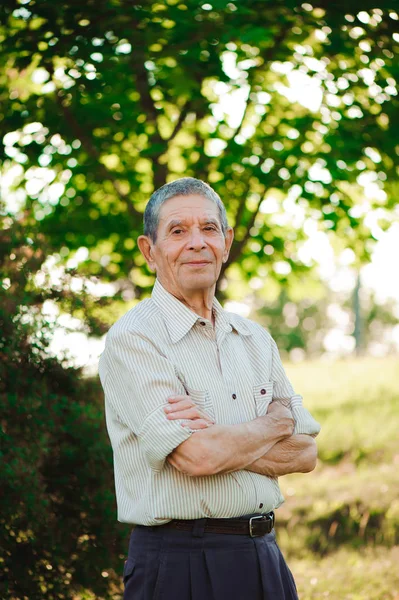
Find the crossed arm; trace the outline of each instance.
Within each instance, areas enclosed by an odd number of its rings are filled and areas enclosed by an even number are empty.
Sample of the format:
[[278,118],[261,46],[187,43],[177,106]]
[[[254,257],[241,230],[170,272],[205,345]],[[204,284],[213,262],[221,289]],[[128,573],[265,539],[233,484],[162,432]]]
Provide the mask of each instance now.
[[[280,385],[282,367],[278,361],[278,350],[274,362],[276,372],[270,376],[275,383],[274,394],[276,400],[271,403],[267,414],[250,422],[229,426],[214,424],[207,414],[201,413],[190,397],[184,394],[185,388],[177,377],[174,366],[144,334],[117,329],[109,334],[106,349],[100,363],[100,374],[105,393],[106,404],[116,420],[140,438],[142,450],[151,468],[158,473],[163,467],[166,459],[178,470],[196,476],[202,476],[244,469],[271,476],[279,476],[293,472],[309,472],[315,467],[317,453],[314,439],[309,435],[292,435],[294,430],[293,413],[296,409],[292,405],[294,394],[291,385]],[[302,422],[298,409],[295,421],[295,432],[317,434],[319,426],[315,421],[310,427],[306,419]],[[283,406],[283,399],[291,398],[290,409]],[[197,431],[193,434],[181,425],[182,418],[184,424]],[[171,393],[180,394],[170,398]],[[148,394],[149,385],[153,393]]]
[[189,475],[198,476],[210,475],[243,469],[270,476],[276,477],[295,472],[309,472],[315,468],[317,457],[316,443],[311,436],[302,434],[293,435],[294,423],[290,410],[277,402],[271,402],[267,415],[248,422],[233,426],[215,425],[206,414],[198,409],[188,396],[177,396],[170,399],[165,411],[169,420],[185,419],[184,425],[195,430],[195,434],[182,443],[166,459],[177,469]]

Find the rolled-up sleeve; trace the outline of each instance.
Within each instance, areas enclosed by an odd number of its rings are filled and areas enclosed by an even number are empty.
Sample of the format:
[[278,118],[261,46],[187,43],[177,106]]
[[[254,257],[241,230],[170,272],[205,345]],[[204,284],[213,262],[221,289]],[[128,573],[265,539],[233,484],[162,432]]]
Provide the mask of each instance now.
[[141,335],[130,331],[111,330],[107,337],[106,347],[100,362],[100,377],[105,395],[105,401],[111,408],[119,422],[137,436],[149,466],[155,471],[159,471],[163,468],[166,457],[192,434],[192,430],[182,426],[182,420],[168,420],[164,411],[169,396],[186,393],[184,387],[177,377],[172,363],[155,347],[153,343]]
[[287,376],[283,367],[278,349],[275,342],[271,337],[272,351],[272,369],[273,391],[273,399],[278,401],[291,409],[295,423],[294,434],[307,434],[316,437],[321,428],[320,425],[303,405],[303,399],[301,395],[296,394]]

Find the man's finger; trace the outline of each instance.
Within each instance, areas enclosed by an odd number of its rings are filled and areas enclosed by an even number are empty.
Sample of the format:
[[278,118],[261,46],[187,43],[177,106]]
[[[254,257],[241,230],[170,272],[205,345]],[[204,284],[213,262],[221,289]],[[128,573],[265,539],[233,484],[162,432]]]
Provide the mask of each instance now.
[[170,413],[176,412],[190,408],[195,406],[194,402],[188,397],[186,396],[185,398],[179,401],[172,404],[167,404],[164,408],[165,412]]
[[207,415],[196,407],[191,407],[186,409],[167,414],[167,418],[170,420],[185,419],[203,419],[212,422],[212,419]]
[[168,419],[176,420],[177,419],[196,419],[201,418],[213,424],[214,420],[202,409],[197,406],[189,396],[175,396],[173,399],[173,403],[168,403],[164,408],[164,410],[167,415]]
[[183,427],[187,427],[193,430],[198,430],[205,429],[213,425],[214,424],[209,422],[204,419],[194,419],[196,420],[191,420],[185,421],[182,425]]
[[173,404],[174,403],[179,402],[183,400],[188,400],[186,399],[190,397],[187,395],[173,395],[167,398],[168,402]]

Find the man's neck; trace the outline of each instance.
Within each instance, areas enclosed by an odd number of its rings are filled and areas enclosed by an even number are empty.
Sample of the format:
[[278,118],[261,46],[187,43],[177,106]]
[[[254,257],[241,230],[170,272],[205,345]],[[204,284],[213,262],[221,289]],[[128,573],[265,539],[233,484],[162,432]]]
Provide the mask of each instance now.
[[215,288],[215,285],[211,289],[190,291],[178,289],[178,290],[170,288],[162,282],[160,282],[164,289],[171,294],[186,306],[193,312],[206,319],[207,319],[213,323],[214,321],[212,312]]
[[180,296],[176,296],[180,301],[188,307],[191,311],[208,320],[213,322],[213,312],[212,314],[213,300],[214,297],[213,294],[211,298],[207,297],[207,298],[195,296],[196,297]]

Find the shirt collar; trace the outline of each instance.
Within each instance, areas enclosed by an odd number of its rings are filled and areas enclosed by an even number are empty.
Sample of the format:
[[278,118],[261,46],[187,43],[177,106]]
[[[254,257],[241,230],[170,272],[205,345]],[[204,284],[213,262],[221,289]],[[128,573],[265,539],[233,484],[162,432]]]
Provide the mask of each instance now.
[[228,333],[234,328],[240,335],[251,335],[251,333],[245,324],[239,316],[233,313],[226,311],[221,305],[216,298],[214,298],[213,305],[213,309],[216,319],[216,326],[221,325]]
[[[192,311],[179,300],[167,291],[165,289],[157,279],[152,290],[152,299],[161,311],[164,318],[165,324],[173,344],[181,340],[201,317]],[[220,327],[229,333],[233,327],[239,334],[246,335],[252,335],[246,326],[238,316],[224,310],[216,298],[213,299],[213,312],[215,316],[215,323],[216,329]]]

